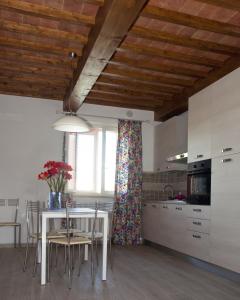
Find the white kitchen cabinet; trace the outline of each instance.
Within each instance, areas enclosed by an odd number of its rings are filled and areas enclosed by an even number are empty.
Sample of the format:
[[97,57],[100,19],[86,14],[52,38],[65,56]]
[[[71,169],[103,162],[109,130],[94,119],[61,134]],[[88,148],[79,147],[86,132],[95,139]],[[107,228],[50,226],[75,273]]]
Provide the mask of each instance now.
[[187,151],[187,113],[183,114],[172,118],[163,123],[162,123],[155,127],[155,133],[154,156],[154,170],[157,171],[180,170],[185,170],[187,166],[183,164],[169,163],[166,160],[167,158]]
[[235,271],[240,272],[240,259],[239,255],[240,251],[240,194],[240,154],[235,154],[233,155],[223,156],[214,158],[212,162],[212,183],[211,204],[212,208],[211,219],[211,232],[210,255],[211,262],[221,266]]
[[186,241],[185,253],[191,256],[198,258],[202,260],[209,261],[210,245],[210,243],[209,234],[187,230],[186,232],[186,236],[185,243]]
[[209,91],[207,92],[204,90],[199,93],[193,96],[189,100],[188,125],[188,163],[208,159],[211,157],[211,124],[210,120],[211,116],[212,100],[211,95]]
[[[224,89],[220,90],[214,90],[215,94],[216,94],[213,101],[212,115],[211,119],[212,125],[212,140],[211,149],[212,157],[217,157],[219,156],[232,154],[240,152],[240,101],[239,96],[240,92],[240,88],[236,89],[231,88],[231,83],[229,83],[229,86],[224,85]],[[229,93],[231,93],[231,97],[227,97]]]
[[159,238],[160,220],[160,206],[159,204],[151,203],[146,203],[148,204],[144,204],[144,209],[143,207],[144,212],[143,217],[143,221],[144,225],[143,230],[144,238],[147,240],[157,243],[159,242]]

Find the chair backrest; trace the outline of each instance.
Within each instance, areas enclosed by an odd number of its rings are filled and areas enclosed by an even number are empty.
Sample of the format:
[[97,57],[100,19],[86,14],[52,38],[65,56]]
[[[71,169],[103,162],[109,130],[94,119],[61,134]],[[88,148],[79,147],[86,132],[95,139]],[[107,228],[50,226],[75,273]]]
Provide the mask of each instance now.
[[[66,203],[66,225],[67,235],[68,243],[70,243],[71,235],[71,218],[69,217],[70,213],[70,209],[72,208],[72,203]],[[98,208],[98,203],[97,201],[94,205],[94,209],[93,222],[91,230],[91,235],[93,241],[95,239],[96,227],[97,218]],[[80,214],[78,213],[80,220],[81,218],[81,212]],[[84,212],[83,215],[84,217]],[[74,212],[73,213],[74,215]]]
[[[27,201],[26,208],[26,216],[27,226],[27,230],[28,238],[31,234],[35,233],[39,235],[40,233],[41,225],[40,214],[43,208],[44,208],[40,201]],[[36,232],[35,230],[36,227]]]
[[5,208],[9,207],[9,208],[13,207],[15,208],[15,212],[12,220],[10,221],[17,222],[18,215],[19,203],[19,198],[13,198],[11,199],[0,199],[0,207],[5,207]]

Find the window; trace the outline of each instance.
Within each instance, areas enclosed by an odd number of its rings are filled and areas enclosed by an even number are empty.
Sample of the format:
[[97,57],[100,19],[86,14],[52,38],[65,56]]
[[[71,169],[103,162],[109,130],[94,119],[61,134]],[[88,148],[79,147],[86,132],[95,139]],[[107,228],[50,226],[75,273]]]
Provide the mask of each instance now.
[[117,130],[114,128],[95,128],[88,133],[72,134],[68,134],[68,163],[72,165],[74,170],[72,179],[69,183],[68,188],[70,191],[88,194],[113,194],[114,191],[115,179],[116,151],[117,139]]

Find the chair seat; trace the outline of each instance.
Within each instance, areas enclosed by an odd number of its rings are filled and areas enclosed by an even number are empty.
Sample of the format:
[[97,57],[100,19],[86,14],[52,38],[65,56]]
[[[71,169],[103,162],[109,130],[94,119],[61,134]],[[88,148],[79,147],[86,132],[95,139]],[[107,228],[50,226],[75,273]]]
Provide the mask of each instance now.
[[0,222],[0,227],[11,226],[20,226],[21,224],[20,223],[12,222]]
[[71,237],[69,242],[67,237],[65,237],[63,238],[49,239],[50,244],[51,243],[63,245],[69,245],[67,244],[73,245],[90,244],[91,244],[91,240],[87,239],[89,238],[81,237]]
[[[75,234],[76,236],[83,237],[91,238],[92,236],[92,232],[79,232]],[[99,232],[96,232],[94,238],[97,239],[102,239],[103,237],[103,233]]]
[[[48,232],[47,235],[47,239],[63,238],[65,237],[65,235],[58,232]],[[35,234],[31,234],[31,238],[37,239],[37,233],[33,233]],[[39,233],[38,239],[42,239],[42,235],[40,234]]]

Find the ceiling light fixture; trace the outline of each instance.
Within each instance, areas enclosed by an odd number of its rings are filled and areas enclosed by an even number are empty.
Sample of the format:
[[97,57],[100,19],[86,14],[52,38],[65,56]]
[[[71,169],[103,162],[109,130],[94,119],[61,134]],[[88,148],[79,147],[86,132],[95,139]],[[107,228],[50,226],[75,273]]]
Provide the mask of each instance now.
[[90,127],[85,120],[77,116],[75,113],[71,112],[70,113],[66,112],[65,111],[65,115],[59,119],[54,122],[52,126],[55,130],[59,131],[75,133],[81,133],[88,132],[90,131]]

